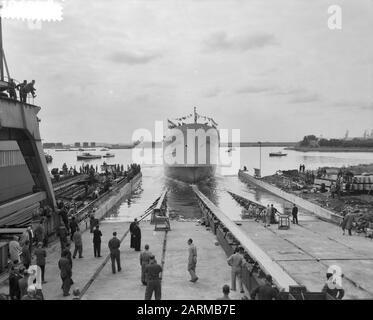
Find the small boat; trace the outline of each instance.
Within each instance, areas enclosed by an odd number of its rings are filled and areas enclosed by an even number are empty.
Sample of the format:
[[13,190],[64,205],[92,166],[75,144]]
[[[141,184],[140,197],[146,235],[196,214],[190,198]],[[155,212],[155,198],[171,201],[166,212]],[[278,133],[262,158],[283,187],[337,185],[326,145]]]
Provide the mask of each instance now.
[[102,148],[102,149],[99,150],[101,151],[106,151],[110,150],[106,148]]
[[271,157],[276,157],[274,156],[279,157],[288,155],[286,153],[282,153],[282,151],[278,151],[280,152],[273,152],[269,153],[270,158]]
[[78,155],[77,158],[77,160],[89,160],[96,159],[100,159],[103,157],[100,155],[93,155],[89,153],[83,153],[82,155]]
[[115,154],[110,153],[106,153],[106,154],[102,156],[105,158],[115,157]]

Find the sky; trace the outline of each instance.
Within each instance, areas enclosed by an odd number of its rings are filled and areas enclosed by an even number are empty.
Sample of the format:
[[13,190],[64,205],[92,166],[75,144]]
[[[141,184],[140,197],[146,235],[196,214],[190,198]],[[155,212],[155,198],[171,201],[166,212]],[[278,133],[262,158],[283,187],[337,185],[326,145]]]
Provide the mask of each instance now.
[[[132,133],[142,127],[154,132],[154,122],[191,114],[195,105],[200,114],[214,118],[221,129],[241,129],[241,141],[298,141],[308,134],[327,137],[343,137],[347,128],[352,136],[362,136],[365,129],[373,130],[373,0],[178,0],[64,0],[63,5],[63,19],[59,22],[43,22],[40,29],[29,28],[27,22],[13,19],[3,20],[3,44],[11,76],[19,81],[35,79],[37,92],[36,104],[42,107],[39,114],[41,134],[44,142],[60,142],[91,141],[115,143],[131,141]],[[328,6],[338,4],[342,9],[342,30],[328,29]]]

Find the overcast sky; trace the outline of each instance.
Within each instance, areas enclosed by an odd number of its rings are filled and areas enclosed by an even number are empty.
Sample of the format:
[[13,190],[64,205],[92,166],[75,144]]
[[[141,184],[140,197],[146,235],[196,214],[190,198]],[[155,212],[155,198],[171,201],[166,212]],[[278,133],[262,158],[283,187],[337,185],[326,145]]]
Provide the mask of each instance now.
[[[8,20],[3,21],[4,47],[11,74],[17,80],[36,79],[37,96],[35,102],[43,108],[39,114],[42,138],[46,141],[72,142],[77,141],[130,142],[133,131],[138,128],[154,129],[154,121],[190,114],[196,105],[201,114],[213,117],[220,128],[241,129],[241,139],[247,141],[298,141],[307,133],[339,138],[349,128],[351,136],[361,135],[365,129],[373,129],[373,0],[326,1],[321,0],[108,0],[64,0],[63,22],[43,22],[41,30],[31,30],[24,21]],[[330,4],[340,4],[343,11],[342,30],[330,30],[327,25],[328,16],[327,9]]]

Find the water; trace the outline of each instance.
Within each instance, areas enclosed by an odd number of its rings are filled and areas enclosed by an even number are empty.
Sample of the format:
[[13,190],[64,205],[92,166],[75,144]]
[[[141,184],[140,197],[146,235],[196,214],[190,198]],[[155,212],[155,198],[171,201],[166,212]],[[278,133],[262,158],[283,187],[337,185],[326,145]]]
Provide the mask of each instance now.
[[[168,207],[170,212],[177,214],[181,217],[187,219],[200,217],[200,212],[191,188],[188,184],[168,178],[163,175],[163,167],[155,165],[143,165],[142,170],[143,177],[139,187],[131,198],[123,202],[112,216],[107,219],[114,222],[131,220],[141,215],[149,207],[165,188],[169,188],[168,199]],[[305,153],[289,150],[285,150],[281,147],[261,147],[261,161],[262,175],[270,175],[279,170],[297,169],[301,163],[308,169],[316,169],[321,166],[343,166],[373,163],[373,153],[325,153],[309,152]],[[243,195],[247,198],[261,203],[265,205],[272,204],[280,211],[284,211],[285,206],[289,207],[289,203],[265,191],[251,187],[240,181],[237,176],[237,168],[233,168],[229,175],[223,175],[218,171],[215,177],[198,184],[199,189],[216,205],[222,209],[232,220],[240,220],[242,209],[227,192],[227,190]],[[72,151],[60,152],[48,150],[54,161],[48,165],[49,170],[56,167],[61,168],[64,163],[78,169],[83,163],[99,167],[104,161],[109,164],[122,164],[126,166],[132,162],[132,149],[118,149],[109,151],[115,154],[115,158],[106,158],[87,161],[77,161],[76,157],[79,152]],[[259,168],[259,147],[240,148],[241,166],[246,165],[251,174],[254,168]],[[287,152],[287,157],[269,157],[269,153],[279,151]],[[91,153],[104,155],[108,151],[101,151],[100,147]],[[300,210],[300,219],[306,219],[308,215]]]

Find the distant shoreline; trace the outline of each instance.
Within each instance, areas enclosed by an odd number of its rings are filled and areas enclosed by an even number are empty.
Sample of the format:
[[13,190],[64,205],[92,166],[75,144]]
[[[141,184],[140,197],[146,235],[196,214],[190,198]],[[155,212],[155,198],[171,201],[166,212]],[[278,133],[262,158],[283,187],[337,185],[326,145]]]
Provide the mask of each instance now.
[[319,147],[315,148],[307,147],[287,147],[286,150],[290,150],[304,152],[373,152],[373,148],[361,147]]

